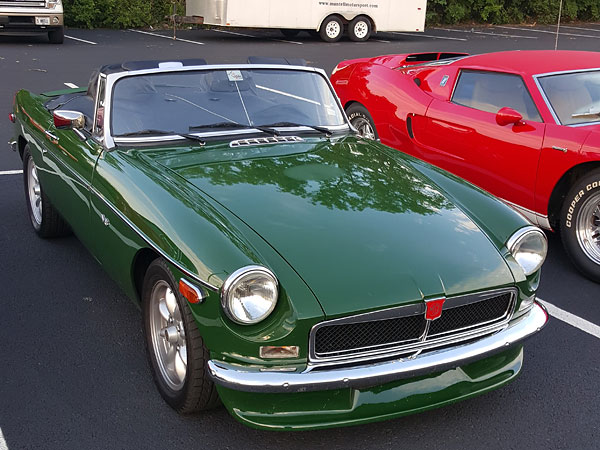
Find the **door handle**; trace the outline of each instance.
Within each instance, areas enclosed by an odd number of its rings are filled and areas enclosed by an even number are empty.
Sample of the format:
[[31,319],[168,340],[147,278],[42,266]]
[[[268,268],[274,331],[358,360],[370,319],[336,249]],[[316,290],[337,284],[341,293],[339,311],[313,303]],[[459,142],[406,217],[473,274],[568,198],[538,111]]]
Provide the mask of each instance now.
[[49,131],[47,130],[43,132],[45,133],[45,134],[50,140],[54,141],[58,141],[60,139]]
[[564,147],[554,146],[552,146],[552,149],[563,152],[563,153],[567,153],[568,149]]

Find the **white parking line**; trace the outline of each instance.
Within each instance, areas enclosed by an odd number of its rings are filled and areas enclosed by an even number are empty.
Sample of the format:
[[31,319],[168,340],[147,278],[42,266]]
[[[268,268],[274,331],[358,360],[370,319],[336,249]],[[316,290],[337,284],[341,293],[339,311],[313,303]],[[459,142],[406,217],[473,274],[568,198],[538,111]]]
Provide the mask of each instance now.
[[566,26],[561,24],[561,29],[565,28],[570,29],[585,31],[587,31],[600,32],[600,29],[594,28],[584,28],[580,27]]
[[70,39],[77,41],[78,41],[92,45],[97,45],[97,43],[90,41],[65,35],[64,37]]
[[[259,38],[259,36],[250,35],[226,30],[212,29],[211,31],[229,34],[235,35],[252,38]],[[270,40],[300,45],[304,44],[301,42],[272,38],[267,38]]]
[[438,30],[453,32],[470,33],[484,35],[512,38],[535,39],[539,38],[532,36],[516,35],[500,33],[487,32],[472,30],[460,30],[445,28],[435,28]]
[[156,37],[164,38],[193,44],[200,45],[204,45],[206,44],[202,42],[183,39],[178,38],[174,38],[171,36],[167,36],[156,33],[154,33],[138,30],[130,29],[127,31],[143,34],[150,35]]
[[75,84],[68,82],[64,82],[66,83],[62,83],[66,86],[73,89],[77,88],[79,87]]
[[[556,35],[556,31],[543,30],[531,29],[512,27],[508,26],[497,25],[496,28],[510,29],[513,30],[525,31],[550,34]],[[600,35],[589,35],[581,34],[567,33],[559,32],[559,35],[562,36],[582,37],[589,38],[600,39]]]
[[0,171],[0,175],[11,175],[22,174],[23,172],[23,170],[9,170],[7,171]]
[[2,432],[2,430],[0,427],[0,450],[8,450],[8,446]]
[[600,326],[579,317],[573,314],[563,310],[550,303],[547,302],[539,298],[536,299],[547,308],[549,314],[558,319],[593,336],[600,339]]
[[418,33],[396,32],[389,32],[387,33],[398,35],[404,35],[422,37],[430,38],[435,39],[454,40],[459,41],[467,41],[467,39],[463,38],[456,38],[440,36],[421,34],[423,33]]

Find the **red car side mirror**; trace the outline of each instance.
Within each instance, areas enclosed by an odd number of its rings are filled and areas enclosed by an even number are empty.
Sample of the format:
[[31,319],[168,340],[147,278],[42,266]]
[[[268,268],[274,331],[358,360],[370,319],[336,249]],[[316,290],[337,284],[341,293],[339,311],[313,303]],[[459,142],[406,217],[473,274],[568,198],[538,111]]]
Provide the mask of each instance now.
[[498,125],[503,126],[511,124],[518,125],[522,123],[523,118],[521,114],[515,110],[511,108],[507,107],[503,107],[497,112],[496,117],[496,121]]

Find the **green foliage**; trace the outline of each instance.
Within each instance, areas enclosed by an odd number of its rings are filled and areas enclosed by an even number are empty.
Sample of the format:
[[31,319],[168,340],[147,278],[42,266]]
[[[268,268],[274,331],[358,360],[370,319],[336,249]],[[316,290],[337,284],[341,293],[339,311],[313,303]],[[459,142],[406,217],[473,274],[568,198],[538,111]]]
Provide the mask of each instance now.
[[[486,23],[490,24],[531,22],[544,23],[556,23],[558,15],[560,0],[427,0],[427,24]],[[155,26],[165,22],[165,17],[172,14],[174,2],[180,15],[184,13],[185,0],[64,0],[66,25],[87,28],[123,28]],[[600,0],[564,0],[562,18],[566,21],[600,21]]]
[[[560,0],[429,0],[427,7],[427,25],[442,24],[452,24],[469,22],[498,24],[499,23],[519,23],[523,22],[556,23],[558,16]],[[600,21],[600,0],[563,0],[563,7],[562,20],[569,21]]]
[[[68,26],[88,28],[120,28],[143,27],[165,23],[165,16],[172,14],[174,1],[170,0],[64,0],[65,20]],[[175,2],[179,14],[182,10],[184,2],[179,0]]]

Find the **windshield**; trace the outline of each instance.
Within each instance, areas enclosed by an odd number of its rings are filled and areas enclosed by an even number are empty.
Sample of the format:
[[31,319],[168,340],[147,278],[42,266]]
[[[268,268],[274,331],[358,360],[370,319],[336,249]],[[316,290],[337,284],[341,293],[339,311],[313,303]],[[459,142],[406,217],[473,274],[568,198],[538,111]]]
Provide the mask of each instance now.
[[555,113],[559,119],[561,124],[567,125],[593,123],[600,121],[600,70],[572,73],[547,76],[539,78],[539,82]]
[[112,98],[111,129],[113,136],[126,135],[162,130],[176,133],[207,132],[255,126],[272,126],[283,123],[317,126],[338,126],[347,123],[329,86],[323,77],[317,73],[306,71],[278,69],[243,69],[239,70],[218,70],[184,71],[125,77],[115,83]]

